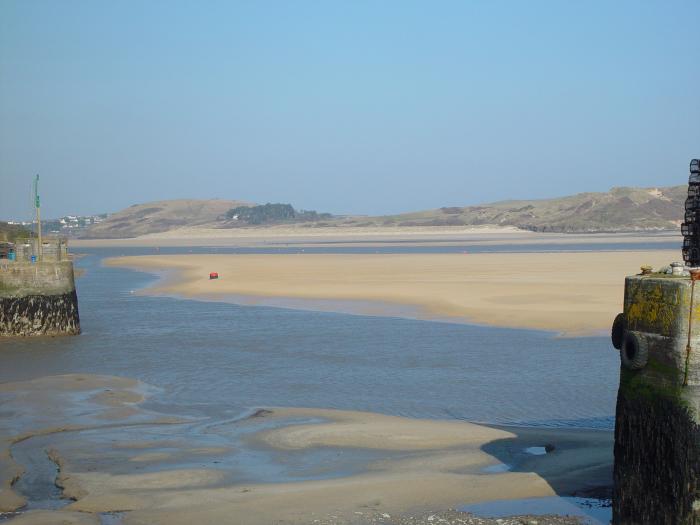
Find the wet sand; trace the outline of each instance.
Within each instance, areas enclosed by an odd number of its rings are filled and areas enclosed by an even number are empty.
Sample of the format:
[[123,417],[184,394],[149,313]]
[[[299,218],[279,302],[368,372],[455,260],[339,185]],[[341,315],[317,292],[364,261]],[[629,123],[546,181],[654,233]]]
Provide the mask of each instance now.
[[130,379],[107,376],[80,374],[71,374],[59,376],[50,376],[28,381],[0,384],[0,402],[4,415],[0,422],[0,512],[13,511],[25,505],[26,499],[13,490],[12,486],[24,474],[24,467],[15,461],[11,453],[11,446],[34,437],[65,433],[117,424],[170,424],[178,422],[177,418],[165,417],[136,408],[148,391],[145,385]]
[[[384,516],[422,515],[477,501],[550,496],[563,478],[573,490],[610,483],[611,433],[533,430],[521,436],[518,429],[493,428],[456,421],[422,420],[359,412],[294,408],[270,408],[235,421],[214,421],[200,436],[190,434],[192,419],[161,415],[141,408],[140,402],[154,390],[147,385],[124,378],[77,374],[0,384],[0,400],[7,415],[0,428],[4,461],[0,466],[2,511],[19,509],[24,499],[9,486],[24,470],[11,457],[12,446],[22,440],[45,439],[37,442],[60,468],[56,481],[68,505],[52,510],[32,510],[17,518],[18,523],[34,525],[59,522],[73,524],[98,523],[101,514],[119,511],[123,524],[152,524],[229,523],[260,525],[274,523],[362,523],[387,522]],[[271,451],[284,464],[292,451],[334,451],[351,459],[365,449],[382,453],[359,473],[291,482],[247,483],[236,480],[227,469],[216,466],[229,454],[241,454],[237,447]],[[524,447],[549,443],[563,444],[551,454],[532,458],[510,471],[490,473],[484,470]],[[217,429],[245,427],[250,431],[240,446],[197,448],[197,439]],[[146,429],[163,427],[162,436],[150,440]],[[144,429],[130,435],[123,430],[136,427]]]
[[[357,304],[368,303],[379,307],[368,307],[366,314],[415,317],[431,320],[439,319],[507,327],[547,330],[570,336],[602,334],[608,332],[612,318],[622,309],[624,276],[637,273],[641,264],[648,264],[659,267],[679,258],[676,251],[653,250],[649,251],[563,253],[392,254],[194,255],[135,256],[106,259],[105,264],[165,274],[166,278],[147,289],[145,293],[255,304],[255,298],[267,299],[272,298],[298,300],[285,305],[303,308],[358,313]],[[207,278],[212,270],[220,274],[218,281]],[[358,303],[344,310],[342,301]]]

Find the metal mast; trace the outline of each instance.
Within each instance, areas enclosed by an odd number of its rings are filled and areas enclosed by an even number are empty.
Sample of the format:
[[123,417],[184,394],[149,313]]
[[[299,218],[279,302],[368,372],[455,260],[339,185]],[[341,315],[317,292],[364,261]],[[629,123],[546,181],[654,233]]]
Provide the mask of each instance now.
[[42,258],[43,245],[42,242],[42,234],[40,212],[40,199],[38,191],[39,177],[37,173],[34,183],[34,202],[36,214],[37,228],[38,240],[37,259],[39,262]]

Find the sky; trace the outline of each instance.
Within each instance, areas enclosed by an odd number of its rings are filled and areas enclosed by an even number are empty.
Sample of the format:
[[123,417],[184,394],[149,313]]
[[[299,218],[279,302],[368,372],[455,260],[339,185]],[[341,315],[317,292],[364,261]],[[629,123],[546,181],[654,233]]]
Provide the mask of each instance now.
[[686,183],[690,158],[700,156],[700,1],[537,1],[474,0],[296,1],[71,1],[1,0],[0,5],[0,219],[29,219],[33,213],[30,196],[33,175],[40,174],[42,217],[113,212],[135,203],[176,198],[217,198],[292,203],[295,207],[341,214],[384,214],[519,198],[544,198],[622,186],[666,186]]

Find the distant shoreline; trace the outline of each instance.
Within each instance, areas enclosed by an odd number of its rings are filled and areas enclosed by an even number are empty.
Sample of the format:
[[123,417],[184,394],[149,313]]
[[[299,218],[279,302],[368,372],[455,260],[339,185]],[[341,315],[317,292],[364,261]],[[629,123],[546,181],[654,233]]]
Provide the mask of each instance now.
[[509,227],[473,227],[353,228],[318,228],[269,227],[265,228],[218,229],[188,228],[130,238],[112,239],[72,239],[69,244],[74,247],[175,247],[198,246],[259,246],[293,244],[302,245],[353,243],[352,245],[382,243],[422,244],[427,243],[477,243],[502,244],[515,242],[525,244],[572,244],[596,242],[604,243],[665,242],[678,240],[680,246],[682,238],[679,232],[589,233],[537,233]]

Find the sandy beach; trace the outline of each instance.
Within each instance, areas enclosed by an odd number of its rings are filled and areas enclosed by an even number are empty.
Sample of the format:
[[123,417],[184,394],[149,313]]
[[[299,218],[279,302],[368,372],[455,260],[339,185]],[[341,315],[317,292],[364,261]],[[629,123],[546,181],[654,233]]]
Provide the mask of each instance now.
[[[650,251],[561,253],[440,254],[395,254],[195,255],[163,255],[110,258],[104,264],[158,273],[165,277],[147,289],[144,293],[237,302],[243,304],[260,304],[372,314],[448,320],[506,327],[547,330],[570,336],[606,333],[615,315],[621,310],[625,275],[638,273],[641,265],[663,266],[678,258],[677,251]],[[209,280],[211,271],[219,272],[219,280]]]
[[[213,422],[205,434],[215,430],[226,435],[227,427],[248,429],[244,447],[281,452],[337,450],[339,455],[348,454],[350,459],[360,450],[373,450],[382,454],[356,474],[294,482],[242,483],[217,464],[236,452],[235,447],[196,447],[202,435],[192,434],[192,419],[161,415],[138,406],[149,394],[149,385],[118,377],[71,374],[0,385],[0,400],[11,417],[0,427],[3,461],[0,465],[0,511],[17,510],[25,501],[14,489],[13,482],[26,471],[11,458],[15,447],[28,440],[44,438],[45,453],[59,468],[56,480],[66,504],[55,510],[29,510],[15,519],[22,524],[66,523],[71,524],[99,523],[99,514],[119,512],[121,524],[155,524],[225,523],[235,516],[238,524],[308,523],[316,519],[329,519],[334,523],[386,521],[382,517],[445,510],[456,505],[493,499],[551,496],[558,490],[584,490],[588,487],[609,484],[611,433],[532,430],[530,435],[518,436],[517,430],[491,428],[465,422],[413,419],[360,412],[296,408],[269,408],[234,422]],[[525,461],[519,470],[488,473],[483,468],[499,464],[501,451],[548,443],[557,443],[557,452]],[[149,439],[149,433],[127,433],[133,427],[146,429],[163,428],[167,439]]]
[[407,227],[403,228],[389,227],[355,227],[349,228],[327,227],[312,228],[301,225],[276,225],[259,227],[218,229],[214,228],[194,227],[178,228],[163,232],[144,235],[132,238],[110,239],[77,239],[72,242],[75,246],[168,246],[227,245],[235,244],[256,245],[293,242],[300,243],[355,241],[380,242],[391,240],[415,240],[423,238],[433,240],[479,239],[493,236],[504,239],[532,237],[532,233],[510,227],[487,226],[481,227]]
[[301,226],[282,225],[266,227],[223,229],[201,228],[183,228],[131,238],[115,239],[74,239],[69,242],[73,247],[162,247],[299,245],[312,246],[332,244],[336,246],[351,245],[373,246],[379,243],[386,245],[398,244],[407,245],[469,244],[473,243],[493,245],[512,244],[572,244],[599,243],[603,244],[683,242],[678,232],[640,233],[605,233],[585,234],[539,233],[508,227],[489,226],[473,227],[442,226],[438,227],[362,227],[342,228],[334,227],[312,228]]

